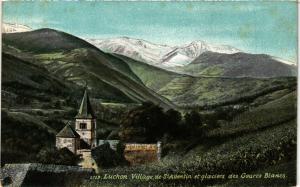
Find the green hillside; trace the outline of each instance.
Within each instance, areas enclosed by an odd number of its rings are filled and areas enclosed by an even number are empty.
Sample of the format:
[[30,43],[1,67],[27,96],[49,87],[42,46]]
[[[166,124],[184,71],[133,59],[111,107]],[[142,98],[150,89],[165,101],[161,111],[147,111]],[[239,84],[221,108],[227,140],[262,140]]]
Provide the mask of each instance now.
[[296,78],[273,78],[267,79],[245,78],[233,78],[211,77],[185,77],[174,79],[164,87],[157,92],[175,103],[180,106],[184,106],[189,104],[193,106],[197,106],[214,105],[220,103],[224,103],[232,101],[239,100],[257,95],[266,93],[272,91],[279,90],[292,87],[296,85]]
[[113,55],[122,60],[128,64],[132,70],[141,80],[145,85],[155,91],[159,90],[174,79],[183,77],[183,75],[178,74],[171,71],[169,71],[147,64],[143,62],[140,62],[124,56],[115,54]]
[[158,104],[166,108],[172,107],[172,103],[160,96],[143,85],[139,79],[131,70],[126,63],[108,54],[106,54],[84,41],[78,38],[65,33],[49,29],[40,29],[33,32],[5,34],[3,36],[3,51],[18,58],[25,60],[48,69],[52,75],[60,79],[69,81],[79,86],[84,86],[86,81],[92,89],[92,96],[98,98],[109,101],[126,102],[135,102],[150,101]]
[[116,55],[127,63],[135,74],[142,80],[144,84],[166,98],[173,102],[177,105],[183,107],[193,107],[199,106],[214,105],[243,99],[244,98],[252,97],[256,95],[265,94],[271,91],[280,90],[292,87],[296,85],[296,77],[262,78],[237,78],[205,76],[191,76],[168,71],[140,62],[133,60],[124,56]]

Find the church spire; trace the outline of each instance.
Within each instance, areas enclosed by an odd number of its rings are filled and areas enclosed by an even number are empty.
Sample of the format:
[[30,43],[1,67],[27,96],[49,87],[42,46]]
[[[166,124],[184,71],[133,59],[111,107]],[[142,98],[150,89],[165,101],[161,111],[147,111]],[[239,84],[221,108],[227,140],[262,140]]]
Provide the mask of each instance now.
[[89,98],[87,90],[87,88],[86,86],[83,98],[79,109],[78,113],[75,118],[86,119],[94,119],[95,117]]

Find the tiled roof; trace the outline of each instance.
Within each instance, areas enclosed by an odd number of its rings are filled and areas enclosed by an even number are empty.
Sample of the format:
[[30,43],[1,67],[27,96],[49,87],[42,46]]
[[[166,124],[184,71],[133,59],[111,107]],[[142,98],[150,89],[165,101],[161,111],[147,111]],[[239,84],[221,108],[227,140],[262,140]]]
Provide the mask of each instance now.
[[80,136],[72,127],[69,123],[55,136],[59,137],[72,138],[79,138]]

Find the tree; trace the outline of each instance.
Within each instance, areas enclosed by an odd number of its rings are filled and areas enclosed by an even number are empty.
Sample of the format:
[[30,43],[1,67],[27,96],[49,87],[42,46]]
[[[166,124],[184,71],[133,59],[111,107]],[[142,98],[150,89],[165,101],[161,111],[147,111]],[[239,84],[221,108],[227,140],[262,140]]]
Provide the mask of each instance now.
[[121,122],[121,126],[119,134],[120,138],[125,141],[140,142],[152,142],[156,141],[161,138],[166,130],[166,116],[164,113],[162,108],[152,103],[143,103],[143,105],[134,109],[130,110],[125,116]]
[[124,156],[124,151],[125,147],[120,141],[117,146],[117,147],[116,151],[112,149],[111,148],[109,143],[106,143],[93,149],[92,150],[92,156],[96,162],[99,167],[104,168],[108,168],[112,167],[128,165],[128,161],[126,160]]
[[169,109],[165,114],[166,114],[166,122],[165,131],[170,133],[171,135],[176,136],[176,137],[180,135],[181,131],[180,126],[180,122],[181,124],[182,118],[181,113],[173,109]]
[[196,111],[192,111],[190,112],[185,114],[184,119],[185,117],[185,125],[187,132],[188,135],[202,137],[204,135],[204,131],[203,130],[204,126],[203,124],[201,115],[197,112]]

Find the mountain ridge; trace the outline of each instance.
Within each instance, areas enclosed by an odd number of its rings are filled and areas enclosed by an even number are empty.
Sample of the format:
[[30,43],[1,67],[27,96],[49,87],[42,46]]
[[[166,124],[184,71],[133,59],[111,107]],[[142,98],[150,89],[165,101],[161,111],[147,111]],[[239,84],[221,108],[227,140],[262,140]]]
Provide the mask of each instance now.
[[189,63],[196,57],[208,50],[217,52],[230,53],[239,52],[241,51],[231,46],[225,45],[219,45],[209,44],[205,42],[200,40],[194,41],[190,43],[178,46],[171,46],[153,43],[142,39],[138,39],[126,37],[117,37],[119,38],[103,39],[85,39],[89,42],[105,52],[114,53],[122,55],[127,56],[136,60],[145,62],[151,64],[151,65],[171,67],[176,66],[181,66],[185,65]]
[[[171,46],[152,43],[145,40],[126,37],[117,37],[119,38],[101,39],[85,39],[89,42],[105,52],[125,56],[137,61],[180,74],[184,74],[194,76],[244,77],[255,77],[260,78],[282,76],[297,76],[297,65],[283,59],[265,54],[255,54],[247,53],[233,47],[226,45],[219,45],[209,44],[201,40],[194,41],[190,43],[179,46]],[[195,62],[203,60],[207,63],[198,63],[197,66]],[[239,55],[241,59],[235,57]],[[238,68],[240,72],[236,72]]]

